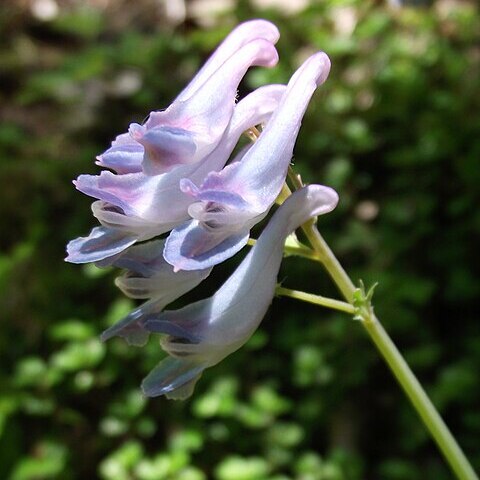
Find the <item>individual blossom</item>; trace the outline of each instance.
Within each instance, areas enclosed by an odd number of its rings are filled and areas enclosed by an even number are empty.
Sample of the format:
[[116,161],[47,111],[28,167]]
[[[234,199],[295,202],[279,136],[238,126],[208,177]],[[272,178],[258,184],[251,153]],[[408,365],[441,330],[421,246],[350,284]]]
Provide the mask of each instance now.
[[183,399],[191,395],[197,381],[205,369],[216,364],[242,346],[258,327],[274,296],[278,272],[282,258],[285,239],[291,232],[312,217],[329,212],[335,208],[338,198],[335,191],[327,187],[316,185],[311,185],[293,193],[276,212],[252,249],[223,286],[210,298],[193,303],[181,309],[148,316],[143,321],[143,329],[153,332],[164,334],[160,345],[169,355],[143,380],[142,389],[147,396],[157,396],[165,394],[168,398]]
[[278,107],[273,114],[259,138],[240,161],[231,163],[219,172],[211,172],[202,183],[196,184],[190,177],[181,180],[181,190],[195,200],[187,209],[192,219],[173,230],[167,240],[164,253],[165,259],[177,270],[191,270],[207,268],[219,263],[230,257],[242,248],[248,240],[251,228],[266,215],[281,191],[293,153],[294,146],[304,114],[315,89],[326,80],[330,67],[329,57],[321,51],[307,59],[292,77]]
[[[270,67],[276,64],[278,57],[274,44],[278,38],[278,31],[274,25],[263,20],[254,20],[241,25],[230,34],[192,81],[166,110],[151,113],[144,125],[132,124],[127,134],[120,135],[106,152],[98,157],[98,164],[117,172],[104,171],[99,175],[82,175],[74,182],[77,188],[84,193],[98,199],[91,208],[102,226],[94,228],[88,237],[81,237],[69,243],[67,260],[76,263],[94,262],[116,255],[136,242],[148,239],[170,230],[188,218],[187,207],[194,200],[175,201],[177,197],[186,197],[179,189],[179,179],[186,177],[202,181],[208,172],[221,169],[227,161],[240,135],[238,127],[265,120],[276,105],[281,87],[271,86],[260,90],[256,98],[234,105],[238,84],[251,65]],[[260,109],[253,101],[260,102]]]
[[131,298],[138,299],[148,299],[145,303],[136,308],[125,317],[102,333],[101,339],[105,341],[115,336],[123,337],[131,345],[142,346],[147,342],[150,332],[143,327],[145,319],[159,313],[169,304],[195,287],[211,273],[211,268],[203,270],[185,271],[174,273],[172,267],[164,259],[162,254],[165,240],[155,240],[133,246],[115,257],[112,265],[125,269],[124,273],[115,280],[116,284],[124,294]]

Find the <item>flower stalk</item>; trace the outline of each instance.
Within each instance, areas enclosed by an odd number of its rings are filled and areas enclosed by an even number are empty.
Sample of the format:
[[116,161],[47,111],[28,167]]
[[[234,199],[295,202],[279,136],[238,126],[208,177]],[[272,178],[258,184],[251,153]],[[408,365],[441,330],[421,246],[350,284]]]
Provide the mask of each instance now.
[[393,342],[381,324],[373,313],[366,317],[361,323],[383,358],[389,367],[408,398],[420,417],[453,471],[459,480],[478,480],[477,476],[465,455],[418,380]]
[[288,289],[277,285],[276,294],[280,296],[285,296],[316,305],[321,306],[354,315],[355,311],[355,307],[348,303],[334,299],[300,291],[296,290]]
[[[353,314],[355,319],[359,321],[367,333],[431,435],[453,472],[459,480],[478,480],[477,476],[465,455],[418,380],[394,343],[376,316],[371,301],[373,288],[366,294],[362,283],[361,288],[356,288],[354,284],[316,227],[316,219],[311,219],[301,227],[316,254],[312,259],[321,263],[347,302],[342,310],[341,304],[345,302],[331,303],[335,300],[295,291],[288,292],[276,292],[300,300]],[[304,187],[301,179],[290,166],[288,176],[295,190]]]
[[[459,480],[479,480],[465,455],[418,380],[394,343],[376,316],[371,302],[374,286],[367,294],[362,283],[361,288],[357,288],[332,251],[316,227],[316,218],[311,218],[300,227],[311,244],[312,250],[298,242],[298,246],[285,244],[285,255],[295,254],[321,263],[347,302],[345,302],[279,286],[276,290],[277,295],[285,296],[309,303],[354,315],[354,320],[359,320],[362,325],[426,427],[454,473]],[[294,189],[298,190],[304,187],[301,177],[289,165],[288,172],[288,177]],[[286,182],[282,190],[282,201],[292,192]],[[254,141],[260,136],[260,132],[255,128],[249,132],[249,137]]]

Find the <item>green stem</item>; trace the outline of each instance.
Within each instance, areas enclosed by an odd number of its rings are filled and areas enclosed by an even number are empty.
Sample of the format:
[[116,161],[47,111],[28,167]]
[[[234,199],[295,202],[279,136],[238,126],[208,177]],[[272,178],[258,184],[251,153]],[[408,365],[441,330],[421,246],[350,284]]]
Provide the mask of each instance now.
[[[298,256],[309,259],[315,261],[319,261],[318,254],[313,250],[307,247],[301,246],[286,245],[284,247],[284,256]],[[252,238],[247,241],[247,246],[254,246],[257,240]]]
[[355,308],[351,304],[341,301],[321,296],[308,293],[301,291],[288,289],[283,287],[277,286],[276,291],[277,295],[286,296],[306,302],[321,306],[340,311],[353,315],[355,312]]
[[349,303],[353,303],[353,293],[356,288],[352,281],[335,256],[324,239],[320,234],[317,229],[314,222],[310,221],[301,227],[317,255],[317,258],[323,265],[344,297]]
[[[374,314],[373,309],[368,308],[361,322],[367,332],[424,423],[453,471],[459,480],[479,480],[463,452],[421,385],[397,348]],[[322,260],[323,265],[349,303],[352,303],[356,289],[353,283],[318,231],[314,224],[310,222],[302,226],[314,249]]]
[[[477,476],[469,462],[445,423],[401,354],[375,315],[370,303],[370,298],[364,298],[366,302],[360,310],[354,313],[361,313],[355,317],[361,319],[361,323],[407,396],[453,471],[459,480],[478,480]],[[317,229],[315,218],[301,226],[317,255],[316,259],[321,262],[349,304],[353,305],[357,289],[350,278]],[[299,175],[297,175],[289,167],[289,177],[295,189],[301,188],[303,183]],[[302,299],[298,294],[295,298]]]
[[308,248],[305,248],[285,245],[284,248],[284,252],[285,256],[297,256],[309,259],[315,261],[319,261],[318,254],[317,256],[316,252]]
[[373,313],[370,317],[361,322],[379,351],[383,357],[414,407],[435,440],[439,448],[459,480],[478,480],[477,476],[458,444],[417,379],[387,333]]
[[[317,255],[315,259],[322,263],[342,294],[349,303],[353,303],[353,293],[356,288],[352,281],[339,262],[331,250],[326,242],[320,234],[316,226],[316,219],[313,219],[302,225],[302,229]],[[290,166],[288,172],[288,176],[296,191],[304,186],[300,176],[294,172]]]

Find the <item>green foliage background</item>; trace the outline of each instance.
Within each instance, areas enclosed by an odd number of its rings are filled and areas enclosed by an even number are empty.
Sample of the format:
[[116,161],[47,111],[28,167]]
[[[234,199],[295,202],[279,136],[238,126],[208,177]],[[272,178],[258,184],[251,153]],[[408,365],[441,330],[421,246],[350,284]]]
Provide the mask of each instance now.
[[[310,106],[296,147],[295,166],[307,181],[331,185],[339,191],[342,200],[336,212],[321,220],[320,229],[353,277],[380,283],[375,296],[376,310],[478,470],[480,466],[480,330],[477,304],[480,295],[478,242],[480,230],[479,190],[480,176],[480,14],[476,1],[441,0],[422,8],[393,8],[383,2],[326,0],[313,1],[298,13],[241,0],[225,3],[217,13],[212,4],[202,14],[197,0],[176,17],[153,1],[58,1],[58,11],[40,10],[48,1],[5,1],[0,5],[0,248],[0,478],[15,480],[63,479],[148,480],[355,480],[360,479],[411,480],[452,478],[425,431],[358,324],[343,316],[285,299],[276,299],[261,328],[247,346],[204,375],[192,400],[182,403],[142,398],[138,383],[162,356],[156,338],[141,350],[115,340],[103,345],[97,335],[133,307],[113,286],[114,272],[62,263],[67,240],[86,234],[95,223],[89,209],[91,200],[75,191],[70,181],[79,174],[99,172],[93,161],[131,121],[141,121],[150,110],[165,107],[227,32],[240,21],[258,16],[273,19],[281,29],[280,64],[275,70],[253,70],[243,83],[241,95],[264,82],[285,82],[306,55],[321,48],[332,58],[332,73]],[[280,274],[285,286],[328,295],[336,295],[324,273],[301,259],[287,258]],[[218,268],[218,275],[182,302],[208,295],[234,265],[236,260]]]

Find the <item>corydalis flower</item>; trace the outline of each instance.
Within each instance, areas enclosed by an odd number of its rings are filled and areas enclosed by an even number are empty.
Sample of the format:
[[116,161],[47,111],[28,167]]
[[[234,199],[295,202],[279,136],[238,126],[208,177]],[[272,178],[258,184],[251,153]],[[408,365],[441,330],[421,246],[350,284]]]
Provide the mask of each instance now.
[[99,261],[116,255],[138,241],[146,240],[166,232],[188,219],[188,208],[196,199],[180,191],[180,180],[186,177],[201,183],[210,172],[220,170],[226,163],[242,133],[253,125],[266,122],[276,107],[286,87],[281,85],[269,85],[256,90],[240,101],[235,108],[230,124],[217,148],[202,161],[195,164],[182,165],[167,173],[153,176],[145,176],[142,172],[118,175],[105,171],[98,175],[81,175],[77,181],[77,185],[83,192],[102,200],[92,203],[92,210],[103,226],[93,229],[89,237],[81,237],[69,243],[67,260],[76,263]]
[[67,260],[74,263],[94,262],[114,256],[138,241],[143,241],[168,231],[188,219],[187,208],[194,201],[179,190],[179,179],[188,178],[201,183],[209,172],[220,170],[225,165],[243,130],[259,123],[266,121],[277,104],[284,87],[270,86],[262,88],[248,96],[235,107],[235,97],[238,84],[250,65],[273,66],[279,60],[273,44],[278,38],[278,30],[270,23],[260,19],[242,24],[231,33],[189,85],[164,112],[152,112],[145,125],[131,124],[130,133],[121,135],[112,143],[111,148],[98,158],[98,163],[117,172],[104,171],[99,175],[82,175],[74,182],[78,190],[99,200],[92,204],[92,211],[102,225],[93,229],[88,237],[81,237],[69,243]]
[[336,192],[325,186],[311,185],[296,192],[288,198],[275,214],[252,249],[228,280],[211,298],[194,303],[175,311],[167,311],[144,320],[143,328],[152,332],[165,334],[161,342],[162,347],[169,355],[144,380],[142,386],[144,393],[149,396],[165,395],[170,398],[181,399],[190,396],[196,383],[204,369],[213,366],[242,346],[258,327],[268,308],[275,293],[276,279],[282,258],[284,241],[288,234],[312,217],[326,213],[335,208],[338,198]]
[[[78,263],[94,262],[114,256],[138,241],[147,240],[170,230],[188,219],[188,206],[195,200],[181,192],[179,186],[180,179],[185,178],[201,183],[209,172],[217,171],[224,167],[243,131],[252,126],[266,121],[278,104],[285,87],[278,85],[269,85],[253,92],[235,106],[234,100],[238,83],[249,65],[273,66],[278,59],[273,43],[278,39],[278,31],[273,25],[262,20],[255,20],[241,25],[233,31],[195,78],[166,111],[152,113],[144,126],[131,125],[132,136],[125,134],[118,136],[109,150],[99,157],[99,163],[118,172],[103,171],[100,175],[81,175],[74,183],[78,190],[99,200],[92,204],[92,211],[102,225],[93,229],[89,236],[75,239],[67,245],[67,261]],[[168,123],[169,119],[178,117],[182,113],[183,125],[190,128],[189,132],[181,134]],[[187,138],[198,140],[195,152],[186,153]]]
[[219,172],[211,172],[199,187],[191,179],[186,178],[181,181],[181,190],[196,200],[187,209],[193,219],[172,231],[166,243],[164,255],[166,260],[174,266],[176,270],[191,270],[207,268],[221,262],[230,257],[245,245],[249,237],[250,229],[266,215],[280,192],[286,176],[303,115],[316,88],[326,80],[330,67],[330,61],[325,53],[319,52],[311,57],[299,68],[290,81],[279,105],[257,141],[239,162],[232,163]]
[[264,20],[253,20],[240,25],[230,33],[188,85],[166,110],[151,112],[144,125],[130,124],[129,133],[118,137],[110,149],[98,157],[98,163],[121,173],[131,173],[141,170],[148,174],[158,174],[169,170],[176,165],[198,161],[214,149],[220,140],[229,122],[233,111],[238,84],[250,66],[259,66],[272,67],[277,63],[278,57],[274,45],[279,37],[278,29],[271,23]]
[[161,312],[167,305],[194,288],[211,273],[211,269],[191,271],[185,271],[174,273],[172,267],[164,259],[162,254],[165,240],[155,240],[134,246],[117,256],[112,265],[126,270],[122,275],[116,278],[115,283],[126,296],[136,299],[148,299],[145,303],[135,309],[124,318],[102,333],[101,339],[105,341],[115,336],[123,337],[131,345],[142,346],[147,342],[150,332],[144,329],[143,325],[146,319]]
[[[265,21],[255,19],[236,28],[191,82],[165,111],[152,112],[144,124],[131,124],[129,133],[118,136],[107,151],[98,157],[98,165],[110,169],[97,175],[82,175],[74,182],[78,190],[97,199],[91,209],[102,226],[93,229],[88,237],[69,242],[67,260],[76,263],[96,262],[98,266],[113,265],[126,270],[115,282],[128,297],[147,300],[102,334],[103,341],[118,335],[132,345],[144,345],[151,333],[162,333],[161,345],[168,355],[144,380],[142,387],[146,395],[155,396],[164,394],[171,398],[187,398],[204,369],[214,365],[244,344],[259,325],[273,297],[285,239],[288,234],[311,217],[331,211],[339,199],[329,187],[311,186],[298,191],[280,207],[249,254],[215,295],[177,311],[163,311],[166,306],[196,286],[209,275],[213,266],[235,254],[247,241],[251,227],[265,217],[281,190],[304,113],[316,88],[326,80],[330,66],[329,58],[321,52],[309,58],[294,75],[287,86],[271,85],[259,88],[235,105],[237,86],[250,65],[271,67],[279,60],[274,45],[279,36],[276,27]],[[243,132],[259,124],[262,132],[257,142],[242,149],[234,158],[230,158]],[[135,245],[171,230],[169,238]]]

